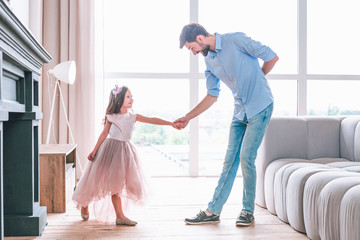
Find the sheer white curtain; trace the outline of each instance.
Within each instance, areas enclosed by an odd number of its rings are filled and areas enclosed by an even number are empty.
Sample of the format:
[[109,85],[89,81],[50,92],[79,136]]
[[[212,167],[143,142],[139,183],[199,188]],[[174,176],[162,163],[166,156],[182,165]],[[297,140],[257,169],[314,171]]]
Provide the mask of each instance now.
[[[65,83],[60,83],[72,132],[77,145],[78,163],[76,174],[78,179],[81,175],[81,166],[85,167],[87,160],[87,156],[92,149],[95,141],[94,133],[95,93],[95,38],[94,0],[52,0],[43,2],[42,44],[52,57],[51,62],[43,67],[43,71],[41,96],[43,117],[42,126],[42,143],[45,143],[49,120],[50,113],[51,95],[53,94],[54,82],[53,76],[48,81],[47,74],[48,70],[52,68],[59,63],[70,60],[75,60],[77,73],[75,82],[72,86]],[[59,92],[57,92],[52,126],[51,133],[50,143],[71,143],[71,140],[65,118],[64,112],[59,101]]]

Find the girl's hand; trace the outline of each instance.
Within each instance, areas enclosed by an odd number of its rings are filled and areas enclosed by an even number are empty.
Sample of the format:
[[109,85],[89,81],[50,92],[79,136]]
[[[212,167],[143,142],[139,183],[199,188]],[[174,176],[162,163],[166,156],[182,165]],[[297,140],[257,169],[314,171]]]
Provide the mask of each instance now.
[[179,122],[174,123],[174,121],[171,125],[172,127],[178,130],[181,130],[183,128],[181,123]]
[[88,159],[90,161],[94,161],[94,158],[96,153],[97,152],[93,151],[89,154]]

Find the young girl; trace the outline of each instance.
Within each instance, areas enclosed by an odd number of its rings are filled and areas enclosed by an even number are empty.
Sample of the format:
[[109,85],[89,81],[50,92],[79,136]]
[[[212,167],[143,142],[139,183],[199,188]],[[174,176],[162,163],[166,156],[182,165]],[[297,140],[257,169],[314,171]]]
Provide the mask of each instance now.
[[[86,167],[77,187],[73,195],[73,200],[77,203],[77,207],[81,209],[81,217],[86,221],[89,217],[88,205],[94,201],[107,199],[110,203],[110,196],[115,212],[117,225],[122,225],[135,226],[137,222],[129,219],[125,216],[122,208],[122,199],[126,198],[135,202],[143,199],[145,193],[144,178],[140,167],[137,153],[134,145],[130,141],[134,127],[135,121],[159,125],[167,125],[176,126],[171,122],[156,118],[149,118],[138,114],[134,114],[129,111],[132,107],[133,101],[130,90],[126,86],[121,87],[115,86],[110,94],[109,103],[106,112],[104,128],[93,150],[88,157],[90,161]],[[108,214],[103,208],[104,204],[98,210],[94,204],[94,214],[96,218],[100,220],[102,216]]]

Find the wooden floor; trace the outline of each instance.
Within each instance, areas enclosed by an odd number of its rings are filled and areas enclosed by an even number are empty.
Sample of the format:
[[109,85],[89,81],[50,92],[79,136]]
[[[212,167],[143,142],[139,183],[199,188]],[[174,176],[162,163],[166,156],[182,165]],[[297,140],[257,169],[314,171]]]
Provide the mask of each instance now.
[[284,223],[275,216],[270,214],[267,210],[256,206],[255,213],[255,223],[249,227],[235,227],[235,221],[241,209],[241,191],[242,179],[237,177],[231,194],[225,206],[221,215],[221,221],[219,224],[201,225],[186,225],[183,221],[185,217],[191,217],[197,214],[200,209],[206,209],[207,202],[211,199],[212,194],[217,182],[217,178],[200,178],[174,177],[172,178],[151,178],[150,183],[152,192],[147,206],[133,207],[125,213],[130,218],[138,221],[138,225],[134,227],[117,226],[114,224],[106,224],[100,223],[90,217],[89,221],[85,222],[81,220],[79,211],[70,202],[67,212],[63,214],[48,214],[47,218],[48,224],[45,228],[41,237],[6,237],[7,240],[18,239],[26,240],[31,239],[67,240],[74,239],[143,239],[147,240],[152,239],[163,240],[167,239],[176,240],[180,239],[195,240],[210,240],[233,239],[239,240],[246,239],[282,239],[286,240],[309,239],[303,234],[299,233],[292,229],[290,225]]

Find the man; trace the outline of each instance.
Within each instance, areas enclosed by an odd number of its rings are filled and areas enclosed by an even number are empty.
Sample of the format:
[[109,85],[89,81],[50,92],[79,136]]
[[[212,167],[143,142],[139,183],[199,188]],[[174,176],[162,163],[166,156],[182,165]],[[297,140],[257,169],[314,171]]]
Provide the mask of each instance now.
[[[201,53],[205,57],[206,69],[205,74],[206,78],[207,94],[202,101],[183,117],[175,121],[183,128],[187,126],[188,122],[205,111],[216,102],[220,91],[220,80],[230,88],[233,94],[235,102],[233,119],[231,124],[227,151],[219,180],[212,199],[209,203],[206,211],[201,211],[194,217],[185,219],[186,224],[220,223],[219,216],[232,188],[240,162],[243,176],[243,208],[236,221],[236,226],[247,226],[253,223],[254,219],[253,215],[255,202],[256,176],[255,160],[258,150],[271,117],[273,109],[273,97],[265,75],[269,73],[279,58],[270,48],[248,37],[244,33],[209,34],[204,27],[196,23],[192,23],[183,27],[180,37],[180,48],[187,47],[194,55]],[[258,57],[264,61],[261,68],[259,64]]]

